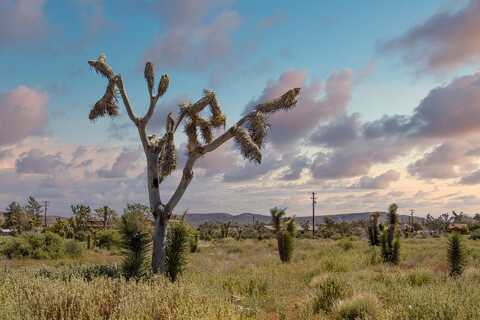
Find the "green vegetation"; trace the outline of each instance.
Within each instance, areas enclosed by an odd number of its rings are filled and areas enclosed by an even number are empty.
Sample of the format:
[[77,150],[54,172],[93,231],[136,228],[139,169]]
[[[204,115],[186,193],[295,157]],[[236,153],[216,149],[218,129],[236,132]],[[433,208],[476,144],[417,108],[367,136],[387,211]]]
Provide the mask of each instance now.
[[148,256],[151,244],[151,234],[149,229],[149,225],[145,217],[141,211],[126,211],[120,220],[121,245],[123,250],[123,256],[124,256],[122,264],[123,274],[127,280],[131,278],[140,279],[148,274]]
[[461,235],[465,247],[469,248],[468,265],[462,275],[454,278],[448,277],[449,267],[445,254],[449,245],[445,237],[420,239],[412,238],[402,240],[402,260],[395,267],[370,258],[371,248],[365,240],[349,240],[354,246],[346,252],[341,246],[342,241],[297,239],[295,243],[295,255],[288,264],[281,263],[275,253],[276,239],[237,241],[231,238],[199,243],[200,253],[191,255],[182,275],[173,285],[165,276],[155,276],[141,281],[126,281],[121,275],[123,271],[114,266],[122,261],[121,256],[112,256],[106,251],[86,250],[81,258],[61,258],[56,260],[6,259],[0,260],[0,319],[157,319],[324,319],[370,319],[393,320],[418,319],[426,320],[449,319],[461,320],[476,319],[480,310],[480,242]]
[[[39,233],[29,232],[16,237],[4,237],[0,238],[0,254],[8,259],[19,258],[48,259],[55,259],[67,256],[80,256],[82,252],[81,245],[74,241],[66,241],[56,234],[51,232]],[[72,249],[73,244],[78,247]]]
[[395,204],[391,204],[389,208],[388,218],[389,220],[387,229],[384,229],[381,236],[381,253],[385,263],[398,264],[400,260],[400,239],[398,229],[398,216],[397,212],[398,206]]
[[189,244],[190,244],[190,233],[188,228],[183,221],[175,221],[170,224],[167,235],[167,240],[165,256],[166,258],[166,274],[171,281],[174,282],[176,281],[178,276],[182,273],[185,268],[186,264],[186,256]]
[[457,233],[455,233],[449,237],[448,244],[448,252],[449,274],[452,277],[458,277],[463,273],[465,265],[465,250],[463,247],[462,241],[460,237]]
[[281,261],[285,263],[290,261],[292,257],[293,253],[293,244],[294,238],[296,234],[296,227],[294,219],[289,219],[285,221],[285,216],[286,212],[285,209],[276,208],[272,208],[270,211],[272,218],[272,223],[274,227],[277,241],[277,245],[279,256]]

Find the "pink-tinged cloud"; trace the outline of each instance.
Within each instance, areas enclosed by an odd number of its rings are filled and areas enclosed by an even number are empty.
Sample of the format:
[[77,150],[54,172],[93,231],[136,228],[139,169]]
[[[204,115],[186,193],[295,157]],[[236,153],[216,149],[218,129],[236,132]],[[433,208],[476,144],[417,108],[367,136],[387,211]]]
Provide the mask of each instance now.
[[47,104],[48,98],[46,94],[24,86],[20,86],[13,90],[0,93],[0,146],[3,145],[13,144],[18,142],[29,136],[39,135],[43,134],[47,123]]
[[398,37],[383,43],[380,48],[381,52],[397,53],[401,55],[406,63],[415,67],[418,72],[442,72],[452,70],[467,64],[478,64],[480,61],[480,0],[470,0],[467,6],[455,12],[450,11],[446,11],[435,14],[422,23],[412,28]]
[[45,36],[47,32],[47,23],[44,11],[46,0],[2,0],[0,3],[0,47],[6,47],[27,42],[34,42]]
[[246,108],[247,111],[253,106],[266,100],[276,98],[291,88],[300,87],[302,88],[297,104],[294,110],[287,112],[280,112],[271,116],[269,120],[272,126],[268,136],[268,140],[278,147],[285,146],[307,136],[315,128],[320,124],[337,115],[344,113],[351,98],[352,84],[352,72],[348,70],[337,72],[329,76],[324,86],[318,79],[311,82],[307,83],[305,72],[297,70],[290,70],[285,72],[275,81],[270,81],[259,97],[250,103]]
[[366,176],[362,176],[356,183],[351,186],[351,188],[358,189],[384,189],[389,188],[390,184],[400,179],[400,173],[394,170],[389,170],[384,173],[374,177]]
[[149,61],[162,68],[174,67],[189,70],[204,70],[208,68],[225,62],[232,52],[232,32],[236,30],[240,24],[240,17],[235,11],[225,10],[215,14],[212,19],[207,18],[210,9],[229,5],[231,1],[210,0],[204,2],[189,0],[182,0],[174,2],[158,1],[153,6],[156,15],[162,19],[164,32],[155,37],[152,44],[146,49],[142,63]]
[[445,179],[458,177],[472,171],[478,167],[474,160],[474,157],[468,157],[468,146],[460,142],[447,142],[436,147],[430,152],[425,153],[423,157],[408,166],[408,170],[410,174],[425,179]]

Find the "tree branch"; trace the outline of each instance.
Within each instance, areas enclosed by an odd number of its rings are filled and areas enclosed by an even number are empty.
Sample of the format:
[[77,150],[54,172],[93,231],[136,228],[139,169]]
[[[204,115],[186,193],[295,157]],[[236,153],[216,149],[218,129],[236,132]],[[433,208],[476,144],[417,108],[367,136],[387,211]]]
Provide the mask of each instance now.
[[123,83],[123,79],[122,81],[121,75],[115,75],[115,80],[117,87],[118,88],[129,117],[132,122],[133,122],[137,127],[139,123],[139,119],[134,114],[132,109],[125,89]]
[[195,153],[190,155],[184,167],[182,177],[178,186],[165,207],[165,214],[171,215],[173,210],[176,206],[182,197],[188,186],[193,178],[193,166],[197,159],[202,155],[199,153]]

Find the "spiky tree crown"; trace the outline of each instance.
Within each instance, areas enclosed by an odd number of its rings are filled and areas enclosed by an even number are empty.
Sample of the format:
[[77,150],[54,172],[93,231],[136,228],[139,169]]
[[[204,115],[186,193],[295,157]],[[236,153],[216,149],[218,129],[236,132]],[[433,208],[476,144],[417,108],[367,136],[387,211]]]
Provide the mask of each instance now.
[[[184,131],[188,138],[187,150],[190,155],[197,154],[203,154],[204,147],[215,141],[213,132],[216,128],[225,127],[226,119],[219,105],[214,92],[205,89],[202,97],[195,103],[187,102],[180,105],[176,121],[168,114],[165,133],[162,138],[154,135],[147,137],[147,144],[158,153],[158,162],[160,174],[159,181],[173,172],[176,168],[177,161],[174,134],[178,126],[184,122]],[[108,116],[114,117],[118,115],[117,96],[121,95],[130,117],[135,124],[145,129],[146,124],[152,115],[156,102],[167,90],[169,83],[168,75],[161,75],[156,94],[152,93],[155,84],[154,65],[150,62],[145,63],[144,76],[151,101],[151,105],[144,118],[135,118],[124,89],[120,75],[115,75],[111,67],[107,64],[105,55],[101,54],[97,59],[88,61],[89,65],[99,74],[107,79],[106,93],[95,103],[90,112],[89,119],[94,120],[99,117]],[[288,91],[278,98],[254,106],[251,111],[234,126],[228,130],[238,145],[242,155],[246,159],[260,163],[262,159],[261,149],[269,126],[267,122],[268,116],[278,111],[289,110],[295,106],[301,88],[295,88]],[[211,115],[205,119],[201,114],[206,107]]]

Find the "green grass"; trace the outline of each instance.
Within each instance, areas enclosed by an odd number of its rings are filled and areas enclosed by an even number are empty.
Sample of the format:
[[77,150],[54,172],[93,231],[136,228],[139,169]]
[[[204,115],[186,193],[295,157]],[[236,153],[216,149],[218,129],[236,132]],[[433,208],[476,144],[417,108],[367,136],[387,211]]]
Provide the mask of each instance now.
[[[161,277],[141,282],[102,278],[86,281],[80,278],[66,282],[38,275],[38,270],[44,266],[56,271],[83,263],[116,263],[120,257],[104,252],[87,252],[80,259],[44,260],[0,260],[0,319],[350,319],[360,315],[361,319],[476,319],[480,312],[480,242],[464,239],[468,254],[467,265],[463,276],[454,279],[448,278],[447,238],[425,239],[402,239],[401,263],[397,266],[385,266],[364,240],[351,241],[351,245],[331,240],[296,240],[292,262],[284,265],[279,261],[274,240],[251,240],[237,241],[232,239],[210,242],[199,242],[200,252],[189,255],[187,268],[177,282],[173,284]],[[334,289],[325,289],[333,278],[341,285],[341,295],[334,284]],[[329,290],[336,294],[330,301],[326,296]],[[328,301],[329,307],[322,309],[320,301]]]

